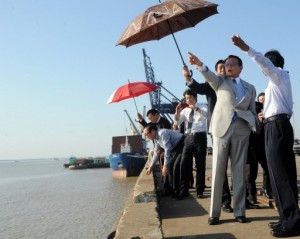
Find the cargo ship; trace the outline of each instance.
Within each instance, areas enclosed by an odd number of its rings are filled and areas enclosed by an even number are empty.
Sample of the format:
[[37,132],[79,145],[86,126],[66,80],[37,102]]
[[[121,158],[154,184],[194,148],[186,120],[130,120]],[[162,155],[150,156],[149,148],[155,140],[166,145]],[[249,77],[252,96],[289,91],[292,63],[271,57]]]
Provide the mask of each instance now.
[[109,155],[109,163],[112,170],[113,177],[125,177],[138,176],[144,167],[147,160],[146,143],[144,139],[143,139],[141,135],[129,135],[127,136],[116,136],[112,137],[112,154]]

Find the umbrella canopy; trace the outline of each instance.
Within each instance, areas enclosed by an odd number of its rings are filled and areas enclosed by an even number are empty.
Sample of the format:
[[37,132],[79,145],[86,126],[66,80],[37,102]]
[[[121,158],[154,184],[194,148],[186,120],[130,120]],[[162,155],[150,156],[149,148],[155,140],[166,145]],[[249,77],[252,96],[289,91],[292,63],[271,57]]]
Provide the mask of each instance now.
[[158,86],[147,82],[131,82],[127,84],[122,86],[113,92],[111,96],[109,98],[106,104],[119,102],[121,101],[129,98],[133,98],[141,95],[147,93],[151,92],[159,88]]
[[[168,35],[172,34],[176,32],[190,27],[194,27],[195,25],[208,17],[217,13],[217,6],[219,5],[207,1],[197,0],[167,0],[162,3],[149,8],[143,13],[135,18],[126,29],[117,43],[117,45],[123,45],[127,47],[143,42],[154,40],[158,40]],[[174,39],[181,56],[181,54],[176,41],[174,37]],[[183,61],[182,55],[181,57]]]

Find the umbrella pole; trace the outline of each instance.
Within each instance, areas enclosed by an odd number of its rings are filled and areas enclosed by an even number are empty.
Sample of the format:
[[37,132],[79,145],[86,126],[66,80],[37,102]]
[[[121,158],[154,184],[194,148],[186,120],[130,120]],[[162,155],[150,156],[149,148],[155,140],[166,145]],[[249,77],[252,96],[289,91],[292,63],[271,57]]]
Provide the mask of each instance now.
[[[167,21],[168,25],[171,32],[172,36],[174,40],[179,53],[184,66],[186,66],[186,65],[184,61],[180,50],[175,37],[173,33],[172,29],[168,20]],[[161,3],[161,0],[159,0],[159,3]]]
[[136,110],[138,114],[138,110],[137,105],[135,99],[135,97],[133,97],[134,102],[136,109]]
[[[170,30],[175,43],[179,53],[184,67],[186,67],[186,65],[184,61],[180,50],[175,37],[172,30],[171,26],[168,20],[167,21],[168,25]],[[190,76],[194,75],[193,74],[192,70],[190,70]]]
[[[168,20],[167,19],[167,23],[171,32],[173,38],[179,53],[184,67],[186,66],[186,65],[183,59],[181,52],[177,43],[177,41],[175,37],[170,24]],[[191,75],[192,77],[193,73],[190,69],[190,77]],[[157,0],[159,1],[160,4],[161,2],[161,0]]]
[[[138,114],[138,110],[137,105],[135,99],[135,97],[132,97],[134,101],[134,103]],[[129,78],[128,80],[128,84],[130,84]],[[130,93],[133,93],[130,91],[129,89]]]
[[171,26],[168,20],[167,22],[170,30],[175,43],[181,58],[183,65],[183,66],[187,66],[186,65],[184,61],[180,50],[175,37],[171,28]]

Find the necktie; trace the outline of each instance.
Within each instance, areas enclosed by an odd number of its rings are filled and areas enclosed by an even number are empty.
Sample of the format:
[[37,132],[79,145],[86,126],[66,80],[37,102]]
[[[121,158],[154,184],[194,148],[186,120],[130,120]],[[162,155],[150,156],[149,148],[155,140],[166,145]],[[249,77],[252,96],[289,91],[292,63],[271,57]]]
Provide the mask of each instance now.
[[[235,122],[237,118],[237,114],[235,110],[233,117],[232,115],[232,122]],[[234,79],[232,80],[234,85],[238,92],[237,86],[237,82],[236,79]]]
[[194,109],[192,109],[189,115],[188,123],[188,127],[187,127],[189,131],[192,127],[193,122],[194,110]]
[[242,84],[237,82],[236,79],[234,79],[232,80],[236,90],[237,94],[237,98],[236,99],[238,104],[241,101],[244,96],[246,92],[245,89],[244,89]]

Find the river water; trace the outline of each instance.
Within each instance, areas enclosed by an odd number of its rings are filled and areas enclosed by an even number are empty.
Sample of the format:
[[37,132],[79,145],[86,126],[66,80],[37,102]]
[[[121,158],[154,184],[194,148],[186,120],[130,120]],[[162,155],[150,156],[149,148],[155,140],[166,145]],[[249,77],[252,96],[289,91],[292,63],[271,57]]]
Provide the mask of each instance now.
[[104,239],[108,236],[117,220],[122,212],[126,201],[133,188],[137,178],[116,179],[112,177],[111,168],[74,170],[64,169],[63,164],[67,162],[63,160],[55,160],[46,159],[38,160],[0,161],[0,239],[48,239]]

